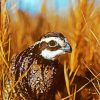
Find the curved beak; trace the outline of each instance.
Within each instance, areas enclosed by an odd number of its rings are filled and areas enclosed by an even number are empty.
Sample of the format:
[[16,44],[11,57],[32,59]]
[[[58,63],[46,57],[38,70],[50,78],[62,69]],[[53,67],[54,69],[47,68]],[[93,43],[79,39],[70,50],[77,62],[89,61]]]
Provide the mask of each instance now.
[[71,53],[72,52],[72,48],[70,44],[67,42],[66,45],[61,49],[65,52]]

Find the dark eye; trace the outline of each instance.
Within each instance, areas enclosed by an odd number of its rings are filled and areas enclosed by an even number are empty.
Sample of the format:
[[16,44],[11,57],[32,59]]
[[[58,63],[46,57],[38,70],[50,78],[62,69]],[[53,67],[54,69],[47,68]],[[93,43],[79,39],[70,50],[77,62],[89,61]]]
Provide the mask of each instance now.
[[52,40],[47,44],[51,47],[53,47],[57,46],[57,42]]

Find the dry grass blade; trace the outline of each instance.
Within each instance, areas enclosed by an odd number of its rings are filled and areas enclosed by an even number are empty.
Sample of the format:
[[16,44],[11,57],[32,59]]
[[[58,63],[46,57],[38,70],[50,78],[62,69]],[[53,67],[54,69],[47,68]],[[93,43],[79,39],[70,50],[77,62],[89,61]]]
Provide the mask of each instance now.
[[96,40],[99,46],[100,46],[100,42],[98,38],[96,36],[94,32],[90,29],[89,30],[92,34]]
[[66,61],[64,61],[64,73],[66,85],[67,90],[69,97],[70,95],[70,86],[69,79],[66,66]]
[[58,90],[55,96],[56,100],[61,100],[61,95],[59,91]]
[[0,40],[0,50],[3,56],[5,57],[5,55],[3,47],[3,44]]
[[[3,86],[2,88],[3,90],[4,88],[4,83],[5,85],[4,80],[4,70],[2,70],[2,74],[1,72],[3,80],[2,85],[3,83],[2,87]],[[2,95],[3,100],[4,99],[4,95]],[[2,92],[3,94],[4,90]]]
[[78,71],[80,67],[80,66],[79,64],[75,71],[73,76],[70,82],[70,84],[72,84]]
[[100,92],[100,82],[97,80],[99,90]]
[[73,100],[75,100],[77,88],[77,86],[75,84],[74,94],[73,98],[74,96]]
[[93,31],[92,31],[87,22],[82,10],[81,11],[82,15],[85,22],[89,31],[90,31],[96,40],[99,46],[100,46],[100,41],[99,40]]
[[[99,75],[100,77],[100,72],[99,74],[95,76],[97,77],[90,80],[88,81],[90,82],[88,82],[79,89],[77,90],[75,94],[81,91],[83,89],[90,83],[95,80]],[[65,100],[73,96],[74,94],[71,94],[71,95],[61,99],[61,100]]]
[[85,66],[91,73],[95,78],[97,78],[98,81],[100,79],[96,77],[96,76],[89,67],[85,64],[84,60],[84,58],[82,62]]
[[9,66],[7,62],[3,56],[1,52],[0,51],[0,56],[8,69],[9,69]]
[[[99,96],[100,94],[100,92],[93,81],[90,82],[93,84],[93,85],[98,94]],[[90,81],[91,80],[86,77],[86,79]]]
[[9,42],[8,47],[8,61],[10,61],[10,57],[11,51],[11,39],[9,37],[9,41],[8,44]]
[[69,75],[70,77],[75,68],[75,59],[76,47],[76,43],[73,43],[73,50],[71,54],[70,61],[70,66],[71,70]]

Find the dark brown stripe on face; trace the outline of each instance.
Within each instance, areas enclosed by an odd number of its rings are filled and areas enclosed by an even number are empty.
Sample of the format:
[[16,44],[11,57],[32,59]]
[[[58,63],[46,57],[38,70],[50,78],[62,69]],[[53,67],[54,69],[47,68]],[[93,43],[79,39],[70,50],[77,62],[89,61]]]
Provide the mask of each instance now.
[[43,42],[39,44],[39,48],[37,48],[41,51],[48,47],[48,44],[45,42]]
[[47,49],[51,51],[55,51],[61,48],[61,47],[58,43],[58,45],[54,47],[51,47],[47,44],[49,43],[43,42],[40,44],[39,43],[39,48],[37,48],[41,51],[45,49]]

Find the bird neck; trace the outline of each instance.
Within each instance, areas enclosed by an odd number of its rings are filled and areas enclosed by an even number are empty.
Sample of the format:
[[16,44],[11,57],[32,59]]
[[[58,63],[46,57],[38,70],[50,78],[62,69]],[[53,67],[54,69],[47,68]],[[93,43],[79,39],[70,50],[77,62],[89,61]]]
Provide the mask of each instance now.
[[49,65],[54,63],[58,63],[58,60],[56,59],[52,60],[46,59],[43,57],[42,56],[41,54],[40,56],[41,50],[39,48],[39,43],[35,43],[32,48],[34,49],[31,50],[32,54],[33,57],[31,57],[35,60],[36,59],[39,65],[40,64],[48,64]]
[[37,54],[36,55],[35,53],[34,58],[37,59],[38,64],[43,64],[50,65],[54,63],[57,63],[58,61],[59,60],[54,60],[54,61],[43,58],[41,55]]

